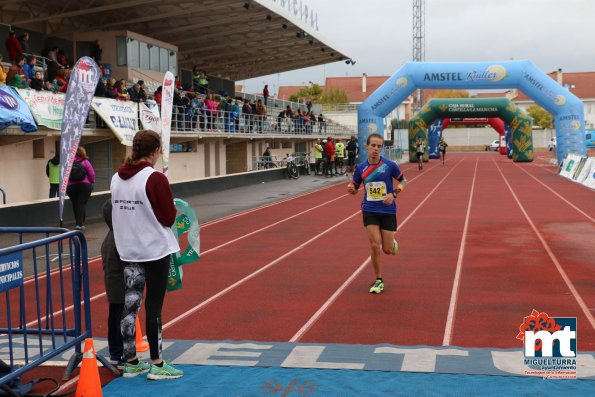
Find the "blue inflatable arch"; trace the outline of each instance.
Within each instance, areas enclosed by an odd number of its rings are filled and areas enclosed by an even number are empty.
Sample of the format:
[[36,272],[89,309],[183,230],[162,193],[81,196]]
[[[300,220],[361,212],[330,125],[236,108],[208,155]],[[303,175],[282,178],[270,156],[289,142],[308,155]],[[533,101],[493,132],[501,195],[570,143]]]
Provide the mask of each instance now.
[[553,115],[555,120],[557,143],[557,156],[560,164],[568,153],[575,153],[586,157],[586,145],[584,137],[584,116],[583,103],[574,95],[537,68],[530,60],[517,61],[450,63],[431,63],[413,62],[407,63],[385,82],[360,105],[358,112],[358,141],[360,148],[359,162],[367,160],[365,145],[367,137],[372,133],[382,133],[384,128],[383,119],[417,88],[452,89],[505,89],[516,88],[520,90]]

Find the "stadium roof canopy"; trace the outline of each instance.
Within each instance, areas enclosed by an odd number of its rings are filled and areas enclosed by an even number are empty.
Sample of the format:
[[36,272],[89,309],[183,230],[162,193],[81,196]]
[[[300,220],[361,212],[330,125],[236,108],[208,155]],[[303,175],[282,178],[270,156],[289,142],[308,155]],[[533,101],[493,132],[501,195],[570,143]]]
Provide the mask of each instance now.
[[[212,75],[219,75],[234,81],[350,59],[321,37],[318,31],[318,19],[316,11],[301,1],[278,0],[27,0],[1,0],[0,5],[0,17],[3,23],[19,28],[42,32],[46,35],[71,39],[74,32],[128,30],[178,46],[179,67],[188,68],[197,65]],[[315,0],[310,0],[311,6],[315,7]]]

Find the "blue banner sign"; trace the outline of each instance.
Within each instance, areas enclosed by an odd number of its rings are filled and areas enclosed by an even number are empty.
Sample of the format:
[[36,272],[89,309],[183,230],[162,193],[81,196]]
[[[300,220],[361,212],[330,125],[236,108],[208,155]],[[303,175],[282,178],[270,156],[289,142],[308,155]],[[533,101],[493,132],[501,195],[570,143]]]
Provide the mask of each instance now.
[[13,254],[5,255],[0,257],[0,293],[10,289],[22,286],[24,277],[22,252],[18,252]]

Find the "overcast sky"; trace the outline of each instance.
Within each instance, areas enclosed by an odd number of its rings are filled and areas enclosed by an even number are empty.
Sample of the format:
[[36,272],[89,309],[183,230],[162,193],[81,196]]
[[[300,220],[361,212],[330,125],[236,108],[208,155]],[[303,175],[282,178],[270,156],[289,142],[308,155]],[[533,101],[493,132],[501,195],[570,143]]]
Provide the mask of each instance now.
[[[595,71],[595,0],[425,0],[425,55],[428,62],[455,61],[493,61],[530,59],[539,68],[547,73],[560,68],[567,72]],[[403,64],[412,60],[412,0],[301,0],[317,12],[320,38],[355,60],[355,66],[348,65],[343,61],[325,65],[237,82],[246,86],[246,92],[261,92],[264,84],[268,83],[272,93],[276,93],[279,85],[302,85],[311,81],[323,85],[325,77],[361,76],[363,72],[370,76],[389,76],[395,73]]]

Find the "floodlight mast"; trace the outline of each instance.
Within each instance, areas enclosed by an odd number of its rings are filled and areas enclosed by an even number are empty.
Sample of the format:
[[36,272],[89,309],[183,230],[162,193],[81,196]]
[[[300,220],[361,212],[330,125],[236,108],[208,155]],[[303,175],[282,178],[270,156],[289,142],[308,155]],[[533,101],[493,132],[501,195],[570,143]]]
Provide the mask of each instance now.
[[[425,0],[412,0],[413,4],[413,23],[412,62],[425,62]],[[417,89],[414,99],[413,110],[415,114],[421,108],[421,90]]]

